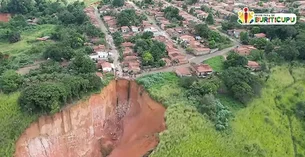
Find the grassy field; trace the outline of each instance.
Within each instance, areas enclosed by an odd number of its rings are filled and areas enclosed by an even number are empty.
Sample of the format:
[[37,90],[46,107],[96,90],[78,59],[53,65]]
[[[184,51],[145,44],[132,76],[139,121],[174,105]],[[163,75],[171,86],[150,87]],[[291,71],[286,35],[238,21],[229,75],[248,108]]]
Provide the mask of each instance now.
[[48,35],[52,35],[50,33],[54,30],[55,26],[56,25],[52,25],[46,24],[48,25],[40,25],[36,26],[32,29],[27,30],[21,33],[21,41],[14,43],[4,42],[0,42],[0,52],[6,53],[12,55],[17,55],[21,54],[26,51],[32,48],[33,45],[40,43],[38,42],[34,42],[36,38],[41,37]]
[[224,68],[224,67],[223,61],[225,60],[223,56],[218,56],[211,58],[203,62],[206,64],[210,65],[214,71],[221,72]]
[[17,100],[19,96],[19,93],[14,93],[10,95],[8,95],[0,94],[0,127],[0,156],[3,157],[11,157],[15,150],[15,142],[19,137],[20,135],[32,121],[38,118],[34,115],[31,116],[27,114],[24,114],[20,109],[18,103],[17,105]]
[[[273,67],[271,75],[267,81],[260,97],[247,104],[247,107],[242,107],[234,100],[223,95],[217,96],[223,104],[229,107],[234,114],[230,121],[230,128],[223,132],[216,131],[210,121],[200,114],[193,108],[184,95],[184,89],[178,85],[178,78],[174,74],[168,73],[150,77],[148,76],[137,80],[144,85],[155,99],[167,106],[166,117],[167,130],[160,134],[160,143],[151,155],[153,157],[169,157],[173,156],[194,157],[200,156],[223,157],[234,157],[238,156],[251,157],[269,156],[280,157],[293,157],[299,155],[304,155],[305,147],[304,137],[305,133],[304,124],[292,114],[289,116],[287,109],[292,109],[297,101],[305,100],[304,93],[295,98],[301,87],[305,88],[304,76],[305,70],[303,67],[291,68],[287,65]],[[283,95],[280,103],[277,100],[278,95]],[[279,106],[284,103],[285,108]]]

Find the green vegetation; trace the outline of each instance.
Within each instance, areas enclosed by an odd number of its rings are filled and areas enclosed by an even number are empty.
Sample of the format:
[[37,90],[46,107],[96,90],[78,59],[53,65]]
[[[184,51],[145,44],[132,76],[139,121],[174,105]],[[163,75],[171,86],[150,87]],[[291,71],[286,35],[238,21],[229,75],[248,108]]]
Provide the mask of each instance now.
[[206,23],[210,25],[213,25],[215,21],[214,20],[213,14],[210,12],[207,17],[206,19]]
[[[197,35],[208,40],[210,48],[220,48],[222,44],[223,45],[225,44],[229,44],[231,43],[230,39],[224,36],[220,35],[221,34],[215,31],[211,30],[210,30],[206,24],[197,24],[195,27],[195,35]],[[211,44],[212,43],[214,44]]]
[[0,119],[1,117],[0,125],[2,126],[0,129],[0,155],[3,156],[8,156],[6,157],[12,156],[15,150],[15,142],[32,121],[34,121],[38,116],[34,114],[30,114],[22,112],[18,103],[19,92],[18,92],[8,95],[0,94]]
[[223,64],[224,60],[224,57],[222,56],[216,56],[218,57],[214,57],[209,59],[203,62],[206,64],[210,65],[214,71],[219,72],[223,71],[224,67],[224,62]]
[[122,11],[117,15],[117,24],[120,26],[139,26],[142,22],[142,20],[145,20],[146,16],[138,16],[135,11],[134,9],[126,9]]
[[178,21],[182,21],[183,19],[183,17],[179,15],[179,9],[171,6],[166,7],[164,10],[163,10],[165,18],[173,22],[173,23],[177,23]]
[[[260,96],[247,103],[247,108],[226,95],[217,95],[218,100],[231,111],[233,119],[229,121],[229,128],[221,132],[213,129],[213,122],[207,117],[201,114],[199,111],[186,96],[186,91],[179,83],[180,78],[171,73],[167,73],[157,74],[140,78],[138,82],[143,85],[153,97],[167,107],[166,116],[167,131],[160,133],[160,143],[151,155],[160,157],[183,156],[189,157],[200,156],[211,156],[220,157],[224,154],[229,157],[244,156],[284,156],[291,157],[297,155],[301,156],[304,155],[304,142],[301,140],[304,139],[304,124],[294,112],[298,102],[304,101],[304,92],[301,94],[295,94],[300,92],[305,85],[303,74],[305,69],[302,65],[293,66],[284,65],[274,67],[269,78],[265,83],[266,87],[263,88]],[[296,152],[294,152],[294,144],[296,147]],[[286,111],[289,107],[290,112]],[[285,108],[281,107],[283,103]],[[281,98],[280,103],[278,98]]]

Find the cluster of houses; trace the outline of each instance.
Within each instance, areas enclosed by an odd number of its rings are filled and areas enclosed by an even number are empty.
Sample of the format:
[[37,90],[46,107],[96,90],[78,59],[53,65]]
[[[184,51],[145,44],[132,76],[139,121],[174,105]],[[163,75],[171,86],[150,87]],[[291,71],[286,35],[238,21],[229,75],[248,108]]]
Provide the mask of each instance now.
[[[154,17],[156,21],[159,25],[162,30],[166,31],[167,34],[173,39],[175,39],[175,42],[180,44],[185,48],[191,49],[191,52],[195,55],[202,55],[207,54],[211,52],[211,49],[205,45],[204,44],[204,40],[199,36],[195,36],[194,33],[194,27],[198,22],[199,24],[199,20],[195,17],[182,10],[179,11],[179,15],[181,15],[184,19],[182,22],[182,26],[178,26],[172,27],[171,28],[172,24],[169,20],[164,17],[164,12],[161,12],[162,8],[152,8],[148,8],[146,11],[149,15]],[[166,7],[168,6],[163,6],[163,8]]]
[[[92,47],[93,51],[93,53],[88,56],[96,63],[96,67],[103,73],[112,72],[114,71],[114,65],[108,61],[112,59],[112,55],[107,49],[105,45],[97,44],[100,39],[96,37],[94,37],[90,39],[90,43],[84,43],[87,45]],[[85,7],[84,11],[90,19],[91,23],[96,27],[99,27],[99,23],[97,18],[95,14],[95,8],[91,6],[86,8]]]

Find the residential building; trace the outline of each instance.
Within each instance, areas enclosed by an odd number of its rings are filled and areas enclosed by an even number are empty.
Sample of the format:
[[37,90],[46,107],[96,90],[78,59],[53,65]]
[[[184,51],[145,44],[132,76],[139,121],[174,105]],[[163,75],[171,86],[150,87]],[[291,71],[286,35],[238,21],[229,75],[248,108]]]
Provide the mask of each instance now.
[[260,70],[261,68],[261,67],[257,62],[253,61],[248,61],[247,65],[245,66],[248,68],[254,71]]
[[109,55],[109,53],[107,52],[96,52],[98,53],[94,53],[88,56],[93,60],[96,61],[100,60],[104,60],[108,59]]
[[135,45],[133,43],[129,42],[125,42],[121,44],[123,47],[133,47]]
[[250,45],[240,45],[242,46],[237,46],[234,50],[235,52],[241,55],[248,55],[252,52],[251,51],[256,49],[254,46]]
[[264,33],[257,33],[259,34],[254,34],[254,37],[257,38],[265,38],[266,36],[266,34]]
[[210,48],[202,47],[192,47],[193,51],[193,54],[197,56],[200,55],[208,54],[212,51],[211,50]]
[[105,61],[101,61],[100,63],[99,61],[100,68],[101,68],[103,72],[111,72],[114,68],[113,64],[110,63]]
[[237,38],[239,38],[241,32],[247,32],[247,30],[243,29],[235,29],[231,30],[227,30],[227,34],[228,34]]
[[177,68],[175,71],[176,75],[180,77],[192,76],[192,74],[189,68],[187,67],[179,67],[181,68]]
[[139,27],[133,26],[131,26],[131,28],[132,32],[137,33],[139,32]]
[[194,73],[199,77],[206,77],[211,74],[213,73],[213,69],[207,64],[191,64],[191,68]]
[[121,29],[122,33],[128,33],[130,31],[128,26],[122,26]]

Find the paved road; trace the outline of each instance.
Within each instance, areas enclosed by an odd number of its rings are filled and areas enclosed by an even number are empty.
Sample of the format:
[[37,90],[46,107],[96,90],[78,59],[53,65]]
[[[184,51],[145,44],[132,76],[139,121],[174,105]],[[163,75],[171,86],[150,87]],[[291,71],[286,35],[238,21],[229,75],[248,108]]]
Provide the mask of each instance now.
[[[197,64],[201,63],[206,60],[217,56],[224,55],[235,48],[237,46],[241,45],[238,40],[232,38],[226,34],[218,30],[214,30],[224,36],[228,37],[233,43],[233,46],[222,50],[220,50],[210,54],[200,56],[196,56],[189,59],[189,62],[192,62]],[[144,72],[141,74],[136,76],[139,77],[151,74],[162,72],[169,72],[173,71],[177,68],[184,67],[188,67],[191,65],[189,64],[185,64],[183,65],[170,67],[154,71]],[[172,6],[177,8],[182,11],[183,9],[172,4],[167,2],[168,1],[162,1],[165,3]],[[197,21],[202,21],[196,17]]]
[[119,53],[116,48],[114,44],[113,37],[112,39],[111,33],[110,35],[107,29],[107,28],[102,20],[101,21],[100,15],[97,8],[95,8],[95,15],[98,21],[98,23],[100,27],[101,30],[105,33],[105,37],[107,44],[108,42],[108,47],[112,50],[110,51],[114,60],[113,64],[114,64],[115,69],[119,70],[117,72],[117,73],[120,77],[122,74],[122,69],[120,65],[119,58]]

